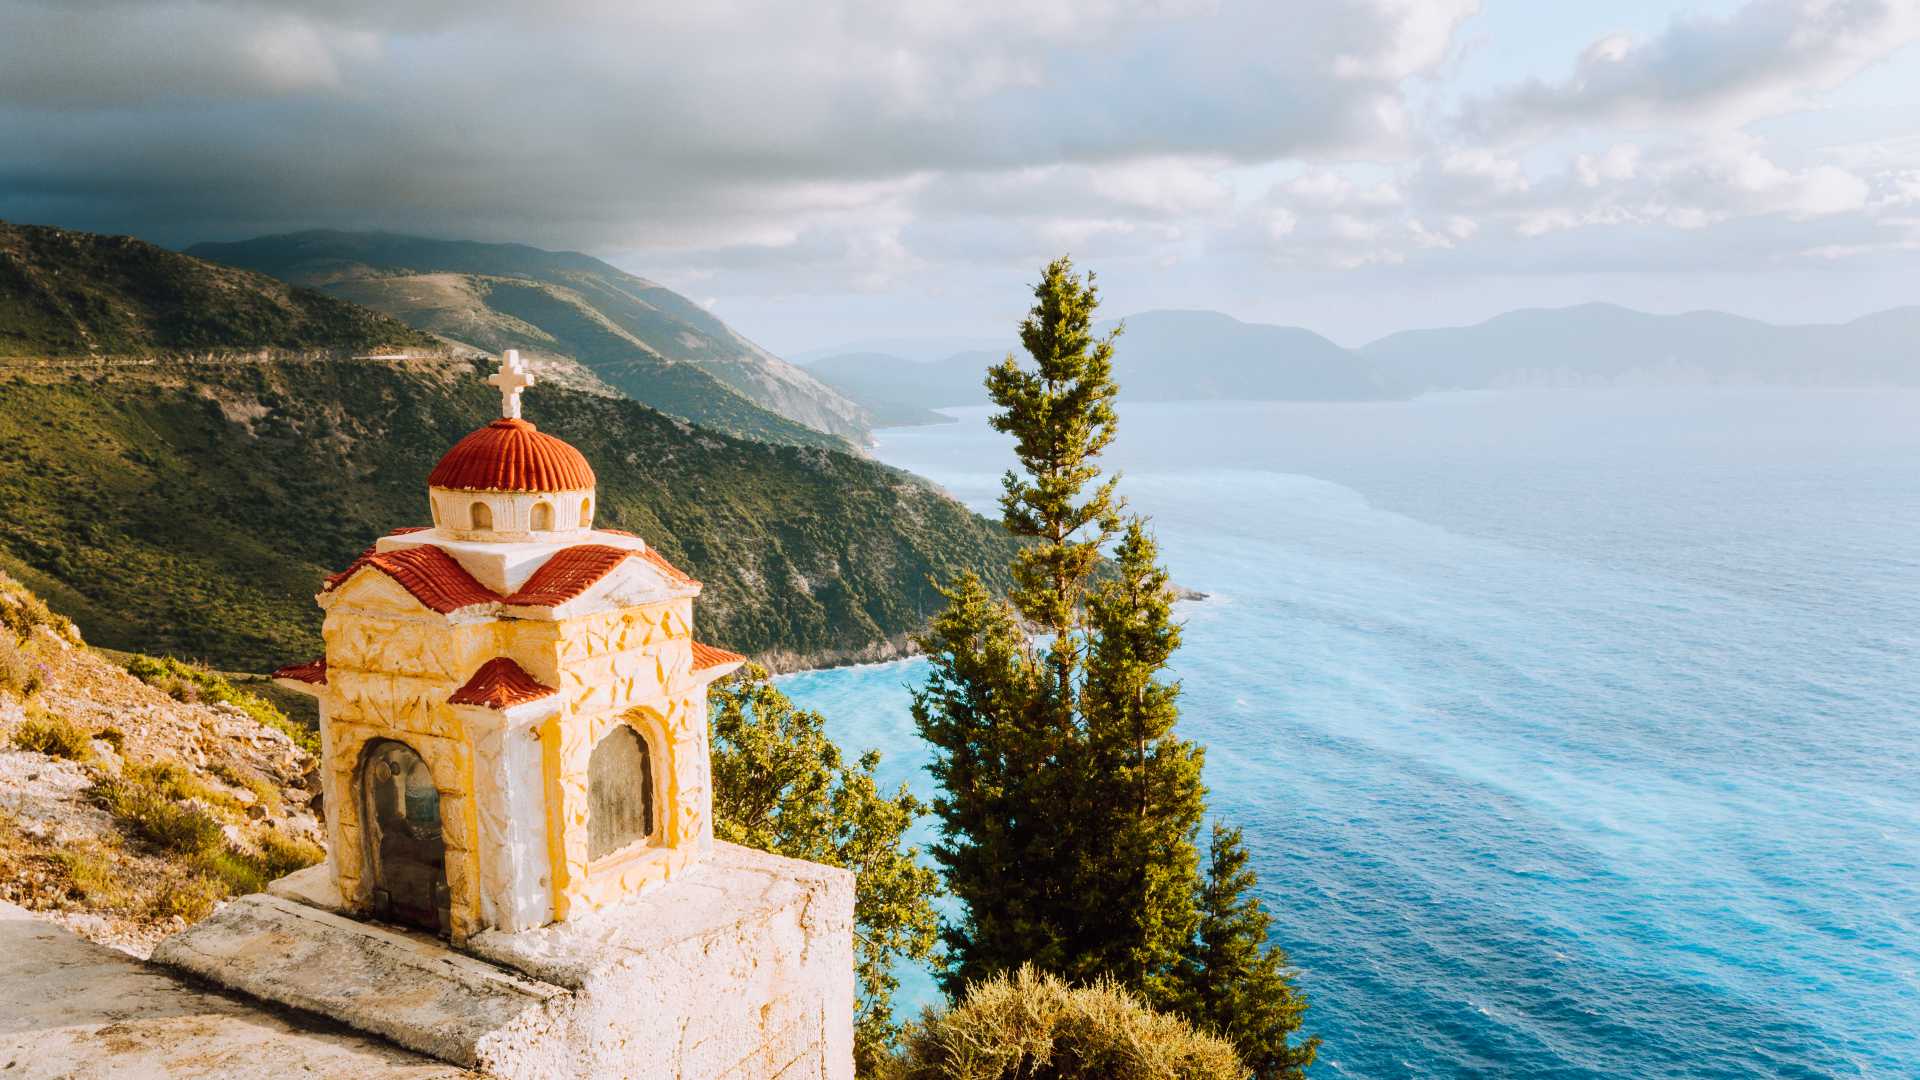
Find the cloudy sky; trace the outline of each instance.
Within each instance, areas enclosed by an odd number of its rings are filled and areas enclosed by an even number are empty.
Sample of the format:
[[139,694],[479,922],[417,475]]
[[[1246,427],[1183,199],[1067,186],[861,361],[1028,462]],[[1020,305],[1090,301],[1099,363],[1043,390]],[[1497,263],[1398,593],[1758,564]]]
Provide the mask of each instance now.
[[1110,312],[1205,306],[1255,321],[1299,323],[1353,344],[1404,327],[1474,321],[1513,307],[1609,300],[1660,312],[1711,306],[1786,322],[1842,319],[1920,297],[1920,0],[1265,0],[875,0],[495,3],[488,0],[0,0],[0,218],[136,234],[171,246],[319,226],[372,228],[583,249],[688,293],[764,344],[789,354],[857,339],[1001,337],[1024,308],[1023,290],[1047,256],[1066,251],[1102,275]]

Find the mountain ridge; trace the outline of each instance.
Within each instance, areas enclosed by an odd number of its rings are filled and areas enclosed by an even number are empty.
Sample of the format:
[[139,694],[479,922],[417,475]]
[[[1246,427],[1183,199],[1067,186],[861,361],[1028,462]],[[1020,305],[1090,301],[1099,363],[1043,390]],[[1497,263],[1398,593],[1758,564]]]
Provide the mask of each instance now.
[[487,352],[517,347],[531,357],[552,356],[577,361],[608,386],[637,400],[710,427],[791,442],[807,442],[774,425],[749,423],[729,397],[779,418],[857,445],[871,436],[861,407],[739,334],[699,305],[665,287],[581,252],[545,250],[527,245],[430,238],[398,233],[309,230],[229,242],[206,242],[188,247],[189,254],[270,274],[394,316],[407,324]]
[[218,265],[129,237],[0,221],[0,357],[136,355],[233,348],[237,339],[247,348],[371,350],[387,347],[436,348],[440,342],[389,317],[265,275]]

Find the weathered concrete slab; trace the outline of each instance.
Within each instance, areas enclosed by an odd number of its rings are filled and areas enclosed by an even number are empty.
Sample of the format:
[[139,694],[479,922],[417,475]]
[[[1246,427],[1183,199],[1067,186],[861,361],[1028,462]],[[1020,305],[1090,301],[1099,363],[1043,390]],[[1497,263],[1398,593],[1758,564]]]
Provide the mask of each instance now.
[[162,942],[152,955],[155,962],[175,967],[261,999],[318,1013],[407,1047],[464,1066],[480,1065],[489,1055],[489,1047],[518,1042],[539,1043],[550,1033],[549,1004],[568,998],[566,991],[454,951],[442,941],[361,922],[270,894],[254,894],[232,902],[210,918]]
[[246,897],[160,946],[154,958],[256,996],[316,1012],[400,1044],[510,1080],[562,1077],[672,1077],[687,1080],[852,1080],[854,878],[849,872],[718,843],[707,860],[664,885],[604,909],[533,931],[477,934],[461,953],[440,940],[367,924],[323,909],[330,895],[300,874],[275,883],[270,893]]
[[474,1074],[298,1014],[285,1013],[187,983],[171,973],[80,938],[13,905],[0,903],[0,1076],[51,1080],[55,1078],[163,1078],[167,1080],[263,1080],[293,1077],[352,1077],[356,1080],[453,1080]]

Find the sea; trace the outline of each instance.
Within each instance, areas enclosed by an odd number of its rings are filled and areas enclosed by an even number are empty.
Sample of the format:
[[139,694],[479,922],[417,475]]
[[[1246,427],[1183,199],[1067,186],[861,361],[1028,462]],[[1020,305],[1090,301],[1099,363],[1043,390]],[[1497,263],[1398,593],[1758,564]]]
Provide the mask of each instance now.
[[[1205,744],[1210,813],[1245,829],[1274,931],[1311,1000],[1307,1028],[1324,1040],[1312,1077],[1920,1077],[1920,391],[1671,389],[1449,393],[1396,402],[1122,404],[1118,439],[1107,458],[1133,510],[1150,516],[1176,583],[1207,595],[1181,605],[1182,733]],[[780,684],[850,749],[881,749],[883,778],[932,793],[907,701],[925,668],[913,660],[787,675]],[[880,431],[876,453],[991,515],[1010,450],[979,409],[955,409],[953,424]],[[909,972],[905,1011],[935,1000],[930,980]]]

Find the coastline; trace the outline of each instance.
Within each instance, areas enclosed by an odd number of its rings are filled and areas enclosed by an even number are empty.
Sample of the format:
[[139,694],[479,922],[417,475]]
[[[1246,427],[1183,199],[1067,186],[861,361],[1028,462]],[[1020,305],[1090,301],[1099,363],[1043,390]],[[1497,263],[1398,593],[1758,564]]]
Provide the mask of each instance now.
[[[766,669],[770,675],[778,676],[892,662],[920,656],[922,651],[913,643],[914,634],[897,634],[857,649],[820,650],[808,653],[779,650],[753,655],[750,661]],[[1213,599],[1211,594],[1176,584],[1170,584],[1167,589],[1176,604],[1200,603]]]

